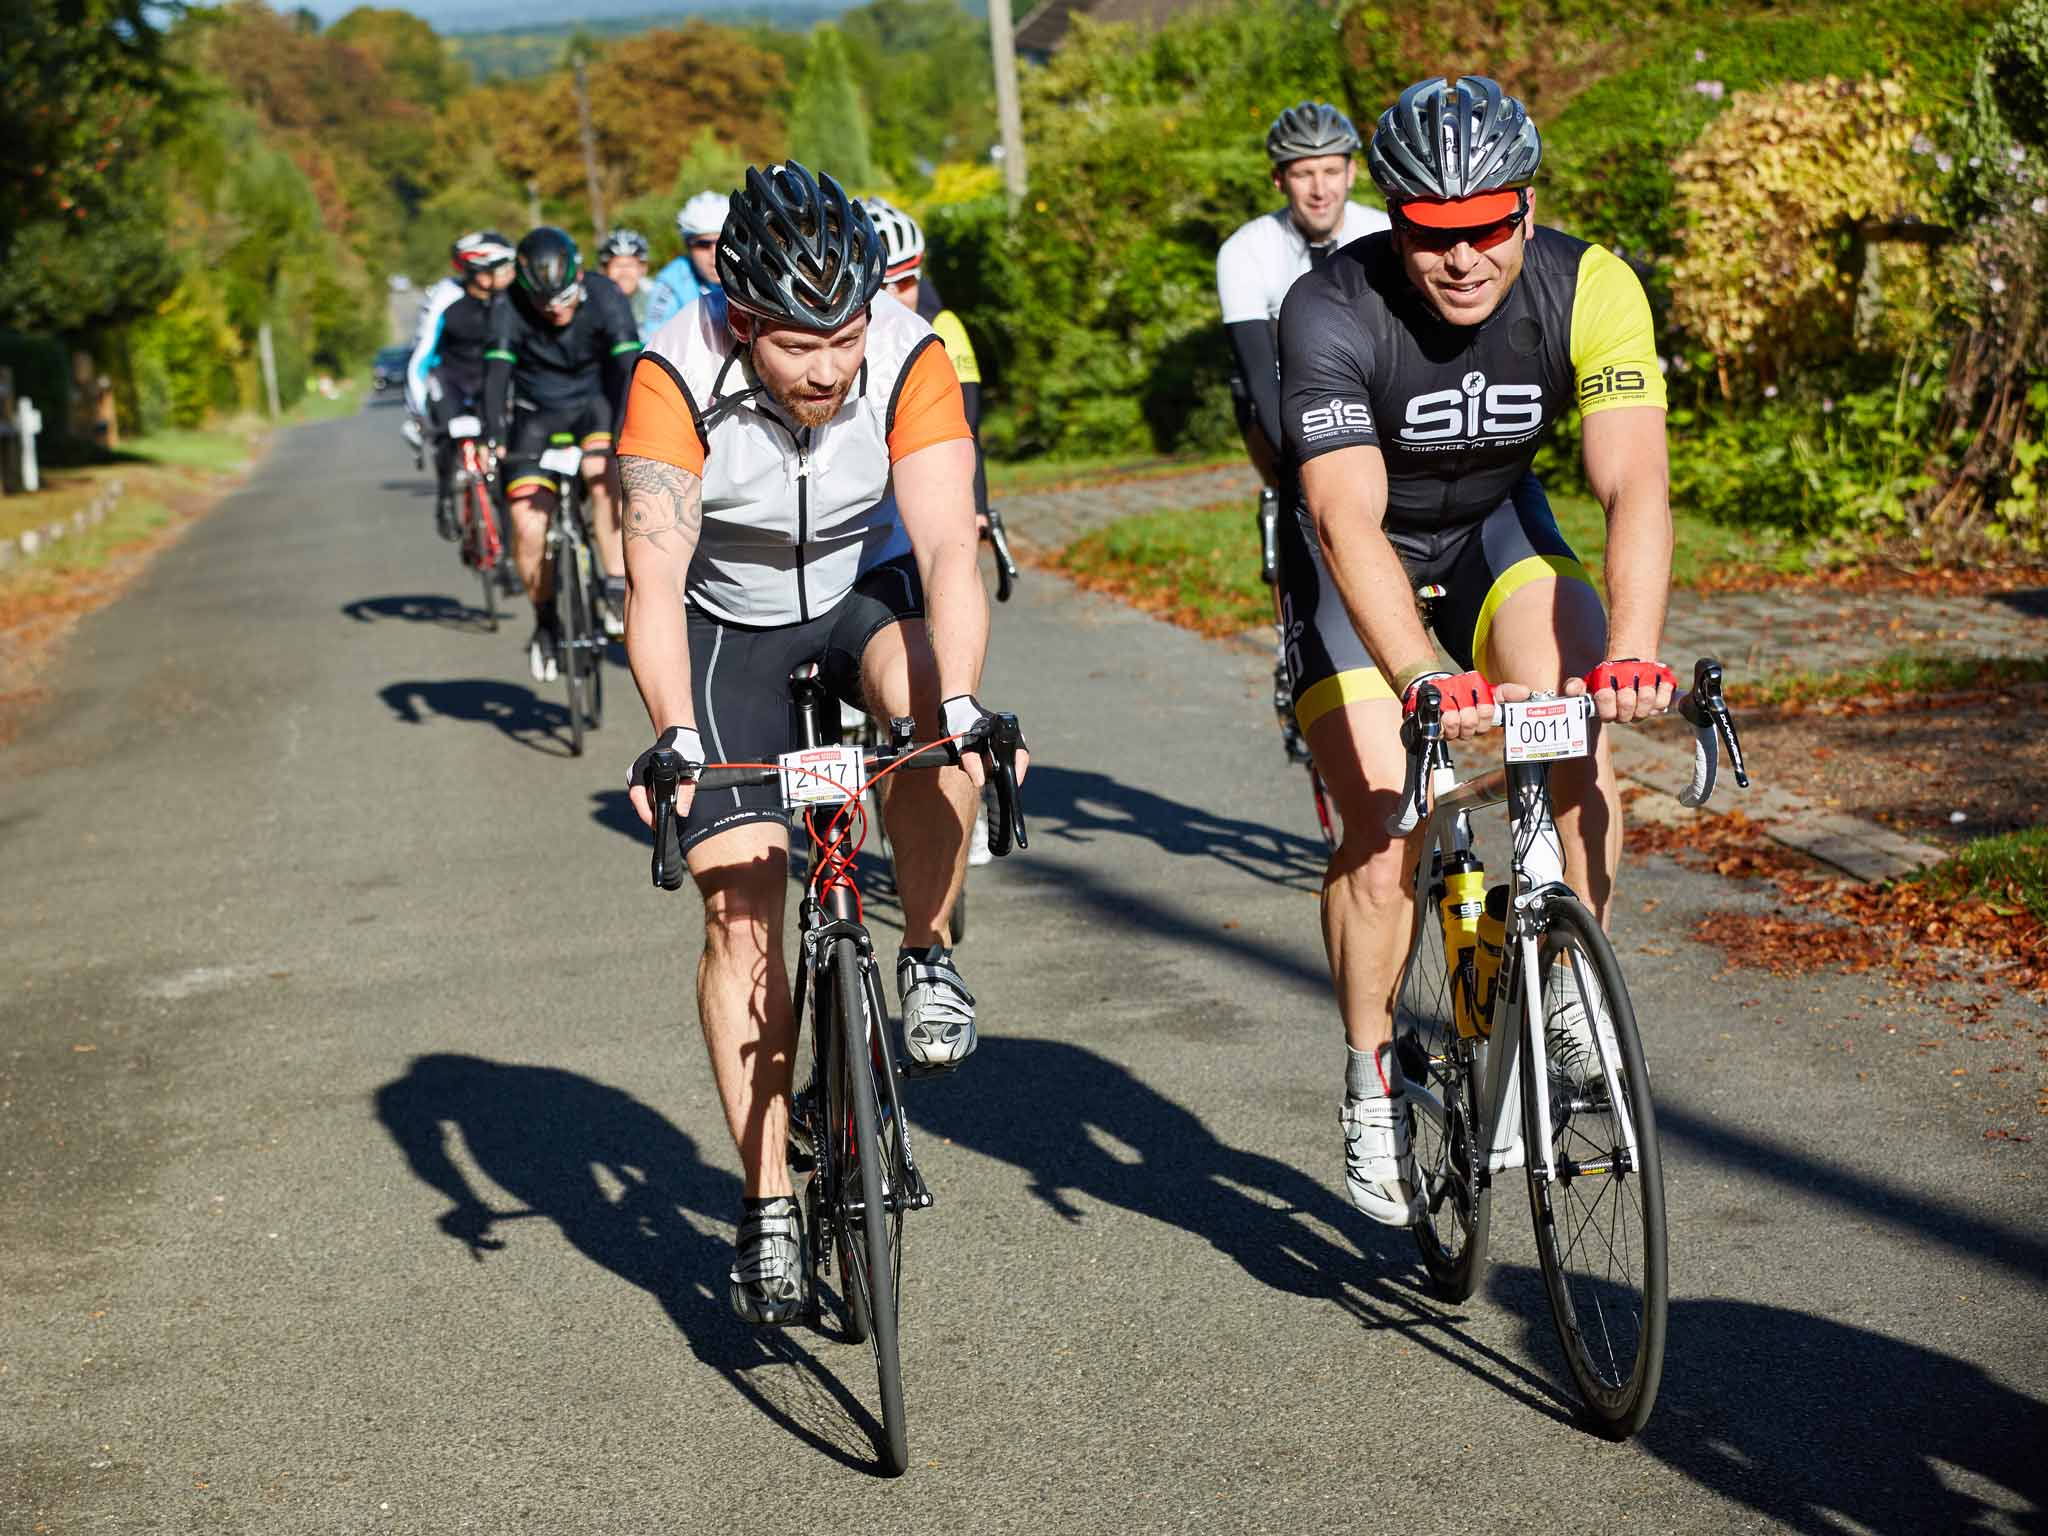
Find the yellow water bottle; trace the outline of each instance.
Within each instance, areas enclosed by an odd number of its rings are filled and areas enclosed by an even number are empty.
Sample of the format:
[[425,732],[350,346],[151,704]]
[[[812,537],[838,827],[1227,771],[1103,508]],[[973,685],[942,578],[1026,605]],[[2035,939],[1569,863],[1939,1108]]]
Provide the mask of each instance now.
[[1454,1021],[1460,1035],[1470,1037],[1479,1027],[1475,1007],[1475,952],[1484,909],[1485,871],[1483,865],[1469,850],[1454,853],[1444,871],[1444,894],[1441,903],[1445,957],[1451,973]]
[[1495,886],[1485,892],[1484,910],[1478,921],[1473,998],[1473,1009],[1476,1028],[1481,1035],[1489,1034],[1495,992],[1504,952],[1509,889],[1504,884]]

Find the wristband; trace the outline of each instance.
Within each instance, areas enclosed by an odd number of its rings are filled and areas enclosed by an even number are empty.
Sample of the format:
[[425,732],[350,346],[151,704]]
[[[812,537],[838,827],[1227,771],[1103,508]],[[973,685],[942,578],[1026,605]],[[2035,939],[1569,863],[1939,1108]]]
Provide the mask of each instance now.
[[1396,697],[1405,699],[1409,691],[1415,683],[1428,677],[1452,675],[1441,668],[1433,658],[1404,667],[1394,678],[1394,690]]

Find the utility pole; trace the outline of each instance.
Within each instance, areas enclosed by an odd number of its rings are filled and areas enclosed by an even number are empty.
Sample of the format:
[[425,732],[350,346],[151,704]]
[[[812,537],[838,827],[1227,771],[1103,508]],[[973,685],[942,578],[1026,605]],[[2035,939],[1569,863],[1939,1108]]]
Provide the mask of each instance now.
[[279,388],[271,325],[266,319],[259,324],[258,337],[259,362],[267,400],[269,415],[274,422],[281,414]]
[[1005,184],[1009,208],[1014,213],[1027,192],[1027,167],[1021,125],[1011,7],[1008,0],[988,0],[988,21],[990,29]]
[[594,232],[600,240],[607,231],[606,214],[599,182],[595,140],[589,105],[585,51],[579,46],[573,56],[573,74],[580,128],[581,143],[586,173],[589,206]]

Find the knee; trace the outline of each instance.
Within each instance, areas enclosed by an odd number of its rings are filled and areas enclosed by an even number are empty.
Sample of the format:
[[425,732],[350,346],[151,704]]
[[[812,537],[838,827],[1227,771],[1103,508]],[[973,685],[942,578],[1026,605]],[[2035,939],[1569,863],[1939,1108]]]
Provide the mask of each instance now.
[[1393,796],[1377,797],[1387,799],[1387,806],[1378,809],[1378,820],[1346,817],[1344,835],[1331,859],[1328,884],[1342,885],[1353,899],[1375,909],[1395,907],[1406,900],[1404,843],[1389,840],[1381,829],[1381,821],[1392,808]]

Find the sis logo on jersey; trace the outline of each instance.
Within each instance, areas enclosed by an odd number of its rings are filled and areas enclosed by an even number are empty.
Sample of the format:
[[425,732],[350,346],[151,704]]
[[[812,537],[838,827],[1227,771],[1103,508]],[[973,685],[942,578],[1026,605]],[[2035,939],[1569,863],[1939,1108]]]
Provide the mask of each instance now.
[[1343,432],[1372,430],[1373,424],[1369,407],[1364,403],[1333,398],[1327,404],[1304,410],[1301,419],[1301,434],[1304,442],[1313,441],[1321,437]]
[[1533,435],[1543,426],[1542,387],[1534,384],[1489,384],[1484,374],[1475,370],[1465,374],[1458,388],[1434,391],[1411,398],[1405,409],[1403,425],[1396,436],[1403,445],[1434,449],[1457,448],[1517,441]]
[[1585,376],[1578,382],[1578,396],[1582,405],[1611,398],[1623,398],[1648,395],[1649,386],[1646,372],[1640,368],[1618,367],[1609,364],[1596,373]]

